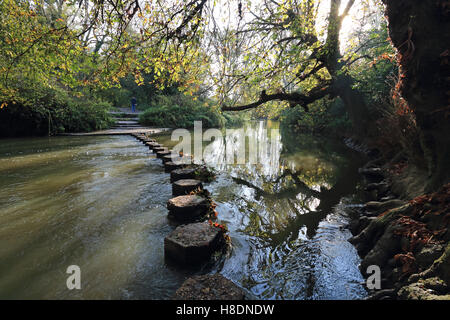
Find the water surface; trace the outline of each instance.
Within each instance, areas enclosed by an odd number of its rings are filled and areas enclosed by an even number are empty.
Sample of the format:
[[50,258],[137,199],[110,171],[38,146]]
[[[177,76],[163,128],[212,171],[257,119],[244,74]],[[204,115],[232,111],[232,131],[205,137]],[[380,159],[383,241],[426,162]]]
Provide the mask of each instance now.
[[[166,201],[171,197],[171,185],[161,163],[143,144],[129,136],[105,137],[61,137],[0,140],[0,298],[53,299],[168,299],[185,278],[195,273],[220,272],[247,290],[253,297],[261,299],[359,299],[366,296],[358,266],[359,260],[355,249],[347,240],[351,235],[346,228],[348,208],[358,204],[353,197],[358,181],[357,169],[361,162],[360,156],[337,141],[270,131],[279,127],[277,123],[257,122],[246,125],[246,132],[253,141],[266,142],[265,147],[258,151],[258,162],[230,165],[217,160],[214,164],[218,179],[205,185],[218,205],[219,222],[228,225],[233,246],[228,256],[204,270],[181,270],[164,263],[163,240],[176,226],[167,219]],[[82,290],[67,290],[65,269],[72,264],[79,265],[82,272]],[[213,152],[207,154],[207,161],[224,159],[226,146],[233,138],[233,132],[226,139],[205,143]],[[157,138],[168,146],[176,145],[167,135]]]

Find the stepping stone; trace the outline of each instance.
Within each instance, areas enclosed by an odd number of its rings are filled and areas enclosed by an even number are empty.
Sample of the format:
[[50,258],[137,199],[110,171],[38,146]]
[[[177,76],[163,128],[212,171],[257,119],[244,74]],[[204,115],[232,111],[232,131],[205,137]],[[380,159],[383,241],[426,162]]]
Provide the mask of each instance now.
[[154,150],[156,148],[164,148],[164,146],[156,142],[157,143],[153,143],[151,146],[152,150]]
[[[169,162],[173,162],[177,164],[181,164],[183,165],[182,161],[186,159],[186,157],[180,157],[175,154],[173,155],[171,150],[170,149],[170,154],[162,157],[163,163]],[[175,162],[173,161],[174,159],[175,161]]]
[[215,274],[213,275],[206,275],[194,276],[187,279],[175,293],[172,299],[175,300],[241,300],[245,299],[245,292],[239,287],[231,281],[219,274]]
[[164,151],[168,150],[168,148],[163,146],[164,145],[159,145],[161,146],[155,147],[153,149],[154,152]]
[[155,142],[147,142],[146,145],[151,149],[155,148],[156,147],[160,147],[161,145]]
[[156,154],[157,158],[161,158],[162,159],[163,157],[171,154],[171,151],[170,151],[166,149],[167,150],[161,151],[156,152]]
[[[187,165],[183,164],[181,164],[175,163],[171,161],[164,163],[165,171],[166,172],[168,173],[173,171],[174,170],[182,168]],[[178,178],[177,180],[179,180]]]
[[172,155],[171,153],[168,155],[166,155],[162,157],[162,159],[163,163],[170,162],[172,162]]
[[192,221],[199,217],[206,215],[210,204],[207,199],[197,195],[184,195],[182,196],[178,196],[168,200],[167,204],[167,208],[169,211],[169,215],[177,220],[182,221]]
[[173,182],[183,179],[195,179],[196,175],[196,169],[194,168],[181,168],[172,171],[170,181]]
[[384,179],[384,175],[382,169],[380,168],[361,168],[357,170],[360,172],[358,173],[360,173],[365,176],[368,180],[375,182],[380,182]]
[[193,191],[200,189],[200,190],[204,189],[202,184],[199,180],[191,179],[182,179],[175,181],[172,185],[172,190],[173,196],[185,195],[188,194]]
[[212,226],[209,222],[199,222],[190,224],[179,226],[164,239],[164,252],[167,259],[178,263],[185,267],[203,262],[209,259],[213,253],[219,249],[225,244],[223,232],[220,228]]

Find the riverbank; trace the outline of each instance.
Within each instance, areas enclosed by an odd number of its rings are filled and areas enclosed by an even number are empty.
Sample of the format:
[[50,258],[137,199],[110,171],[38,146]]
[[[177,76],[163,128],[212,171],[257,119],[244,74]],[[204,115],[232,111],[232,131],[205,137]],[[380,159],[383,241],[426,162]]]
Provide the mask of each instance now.
[[368,299],[418,299],[431,300],[450,299],[450,231],[449,227],[450,219],[450,183],[444,186],[435,193],[424,193],[426,175],[405,163],[392,163],[383,164],[380,160],[376,159],[367,163],[360,171],[365,178],[365,194],[367,202],[362,208],[355,210],[350,227],[353,236],[349,241],[354,244],[362,260],[360,267],[362,274],[366,274],[367,267],[374,265],[379,266],[381,271],[381,288],[377,290],[372,290]]
[[127,135],[140,133],[149,134],[156,134],[172,130],[168,128],[159,128],[141,127],[138,128],[119,129],[113,129],[94,131],[90,132],[72,133],[67,133],[57,134],[60,136],[100,136],[121,135]]

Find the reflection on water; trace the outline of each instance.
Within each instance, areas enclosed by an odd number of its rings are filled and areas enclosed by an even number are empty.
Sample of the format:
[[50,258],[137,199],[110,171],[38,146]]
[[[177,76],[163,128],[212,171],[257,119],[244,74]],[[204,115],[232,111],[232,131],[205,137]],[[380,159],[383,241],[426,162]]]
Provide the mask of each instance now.
[[[0,298],[115,298],[144,299],[169,298],[185,278],[193,273],[166,266],[163,257],[163,239],[175,226],[168,223],[165,205],[171,194],[169,179],[159,160],[154,158],[145,146],[130,137],[57,137],[41,139],[0,141],[0,294]],[[360,284],[363,280],[357,267],[359,260],[355,250],[346,240],[351,235],[344,227],[348,220],[346,213],[357,182],[358,157],[337,142],[305,136],[270,133],[279,124],[270,122],[257,122],[246,125],[248,141],[266,142],[266,148],[257,148],[258,164],[227,165],[224,161],[216,161],[217,180],[207,186],[218,204],[219,220],[228,226],[233,244],[231,255],[209,272],[220,272],[246,289],[256,298],[271,299],[353,299],[365,297],[365,291]],[[226,157],[225,146],[235,132],[230,131],[228,137],[203,144],[211,151],[205,153],[207,163]],[[82,272],[82,290],[66,290],[66,267],[72,264],[80,265]],[[157,139],[172,147],[177,143],[166,134]],[[246,143],[247,159],[251,150]],[[234,143],[243,143],[237,138]]]

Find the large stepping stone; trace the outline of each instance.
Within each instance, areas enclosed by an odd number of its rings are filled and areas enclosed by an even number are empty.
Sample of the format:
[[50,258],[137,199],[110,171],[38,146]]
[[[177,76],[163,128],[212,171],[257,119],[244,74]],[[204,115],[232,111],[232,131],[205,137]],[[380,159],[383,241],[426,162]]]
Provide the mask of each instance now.
[[165,172],[168,173],[173,171],[184,167],[185,166],[184,164],[180,164],[169,161],[164,163]]
[[181,165],[185,166],[187,165],[183,162],[185,161],[187,157],[181,157],[175,154],[173,155],[171,151],[170,154],[162,157],[163,163],[172,162]]
[[183,155],[182,153],[178,153],[174,152],[173,157],[171,160],[172,162],[182,164],[186,166],[192,162],[192,158],[188,156]]
[[202,262],[208,261],[213,253],[221,248],[225,243],[223,232],[219,227],[216,227],[207,222],[200,222],[184,225],[178,227],[164,239],[164,246],[165,258],[171,261],[176,262],[185,267],[189,267],[197,265]]
[[147,142],[146,144],[149,148],[153,150],[153,149],[157,147],[161,147],[161,145],[159,143],[155,142]]
[[169,211],[169,216],[177,220],[182,221],[193,221],[198,218],[207,214],[210,203],[207,199],[197,195],[184,195],[182,196],[178,196],[168,200],[167,204],[167,208]]
[[161,158],[162,159],[163,157],[171,154],[171,151],[167,149],[165,150],[156,152],[156,154],[157,158]]
[[194,276],[187,279],[176,292],[173,297],[173,300],[241,300],[245,299],[245,292],[231,281],[219,274],[212,275],[206,275]]
[[161,146],[155,147],[153,149],[154,152],[164,151],[168,150],[168,148],[163,146],[164,145],[159,145]]
[[363,175],[370,181],[375,182],[379,182],[383,180],[384,179],[384,175],[382,169],[380,168],[361,168],[357,171]]
[[169,153],[169,154],[162,157],[162,159],[163,163],[172,162],[172,153]]
[[182,168],[174,170],[171,173],[170,181],[173,182],[183,179],[195,179],[196,177],[196,169],[194,168]]
[[194,179],[183,179],[175,181],[172,185],[172,190],[173,196],[185,195],[190,193],[193,191],[198,190],[202,190],[203,188],[201,181]]

